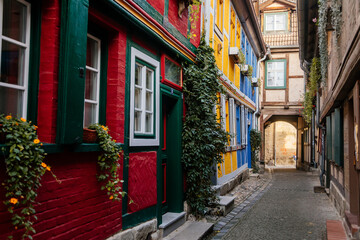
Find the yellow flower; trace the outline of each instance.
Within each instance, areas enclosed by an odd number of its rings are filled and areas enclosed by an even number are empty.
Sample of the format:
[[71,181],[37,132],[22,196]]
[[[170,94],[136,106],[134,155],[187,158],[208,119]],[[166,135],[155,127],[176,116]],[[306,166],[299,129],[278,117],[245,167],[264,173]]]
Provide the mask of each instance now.
[[40,140],[39,139],[35,139],[33,142],[36,144],[40,143]]
[[41,164],[42,167],[46,168],[47,166],[43,161]]
[[22,118],[20,118],[21,121],[26,122],[26,119]]
[[19,229],[17,228],[19,227],[15,226],[15,230]]
[[112,200],[113,198],[113,196],[110,196],[109,199]]
[[113,141],[116,143],[116,142],[115,138]]
[[43,146],[43,143],[39,144],[42,146]]
[[51,169],[48,165],[46,168],[46,170],[51,171]]
[[35,124],[34,126],[36,131],[38,128]]
[[196,34],[193,34],[193,37],[196,37]]
[[13,117],[11,115],[7,115],[5,118],[8,120],[9,120]]
[[10,203],[15,204],[18,202],[18,199],[14,198],[11,198],[10,201]]

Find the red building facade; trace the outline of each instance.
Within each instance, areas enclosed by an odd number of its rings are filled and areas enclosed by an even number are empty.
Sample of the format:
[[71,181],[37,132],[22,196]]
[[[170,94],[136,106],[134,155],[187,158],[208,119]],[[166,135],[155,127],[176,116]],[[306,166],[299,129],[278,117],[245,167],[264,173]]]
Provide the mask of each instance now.
[[[148,220],[157,219],[157,225],[161,224],[161,215],[167,212],[183,212],[183,179],[181,163],[181,132],[183,105],[181,63],[194,60],[194,52],[200,41],[200,21],[195,23],[195,29],[190,26],[188,9],[179,13],[179,0],[114,0],[91,1],[85,0],[60,0],[44,1],[0,0],[0,16],[2,20],[1,45],[0,113],[25,118],[38,126],[38,135],[47,153],[46,160],[52,167],[53,172],[62,183],[58,184],[50,175],[44,175],[38,193],[36,209],[38,220],[33,224],[36,231],[33,239],[104,239]],[[120,203],[108,199],[105,191],[100,190],[101,184],[95,179],[98,172],[97,159],[101,153],[98,143],[83,143],[83,128],[92,123],[108,125],[110,134],[124,150],[124,157],[119,160],[121,165],[120,175],[124,182],[122,187],[128,193]],[[20,238],[22,231],[13,227],[5,205],[0,205],[0,239],[4,239],[11,233],[15,239]],[[3,182],[6,176],[3,157],[0,157],[0,181]],[[4,188],[0,188],[0,196],[5,196]],[[11,34],[12,30],[19,34]],[[15,90],[18,97],[14,98]],[[128,204],[131,199],[134,203]]]

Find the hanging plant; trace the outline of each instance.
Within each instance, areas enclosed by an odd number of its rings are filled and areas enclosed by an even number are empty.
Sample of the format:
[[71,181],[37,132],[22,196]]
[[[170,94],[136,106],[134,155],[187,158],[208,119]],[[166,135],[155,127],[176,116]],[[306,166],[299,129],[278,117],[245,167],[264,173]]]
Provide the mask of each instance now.
[[331,0],[331,22],[333,29],[334,27],[335,41],[335,45],[337,48],[338,50],[338,40],[340,36],[342,24],[342,13],[341,9],[342,5],[341,0]]
[[211,178],[214,174],[214,165],[222,162],[222,158],[228,139],[228,134],[222,128],[219,120],[213,110],[214,106],[219,105],[218,93],[223,93],[224,91],[218,79],[219,75],[214,56],[214,50],[206,44],[204,35],[203,35],[196,53],[196,59],[195,63],[184,64],[184,83],[183,88],[185,97],[186,113],[182,134],[183,150],[182,160],[185,168],[187,185],[186,194],[186,199],[193,214],[198,217],[205,214],[207,207],[215,203],[217,199],[215,192],[211,186]]
[[320,59],[321,71],[321,75],[322,81],[325,85],[326,81],[328,66],[328,59],[327,38],[327,34],[326,30],[327,24],[327,0],[319,0],[318,5],[319,3],[318,16],[319,14],[319,19],[317,23],[318,25],[318,34],[319,40],[318,42]]
[[7,176],[3,185],[6,191],[4,204],[8,207],[8,211],[12,216],[11,220],[15,230],[21,227],[25,229],[22,238],[28,238],[32,239],[31,234],[36,233],[33,227],[33,223],[36,219],[34,206],[37,195],[37,190],[41,185],[40,181],[45,172],[49,171],[58,182],[61,183],[52,172],[50,166],[43,162],[46,154],[43,149],[42,144],[38,138],[36,131],[37,127],[28,122],[23,118],[18,119],[14,118],[10,115],[6,116],[0,115],[1,132],[5,133],[5,143],[7,147],[2,148],[3,154],[8,150],[8,155],[4,154],[5,158],[6,175]]
[[248,70],[246,74],[246,76],[251,77],[253,73],[253,67],[250,65],[248,65]]
[[237,64],[242,64],[240,65],[245,64],[246,60],[245,56],[241,49],[239,49],[239,63]]
[[123,152],[120,146],[116,145],[116,140],[112,139],[108,132],[108,127],[98,124],[94,124],[88,127],[91,129],[96,130],[97,136],[98,141],[100,146],[104,153],[98,157],[98,164],[100,168],[101,173],[97,177],[98,181],[105,182],[101,187],[101,190],[106,190],[108,196],[110,200],[120,201],[121,197],[125,196],[126,192],[122,191],[121,184],[124,180],[120,180],[119,175],[120,167],[119,158],[123,157]]

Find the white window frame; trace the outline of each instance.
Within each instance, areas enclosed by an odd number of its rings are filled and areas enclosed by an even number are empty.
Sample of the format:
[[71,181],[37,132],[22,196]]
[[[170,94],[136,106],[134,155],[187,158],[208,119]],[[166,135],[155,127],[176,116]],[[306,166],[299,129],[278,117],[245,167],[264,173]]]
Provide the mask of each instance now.
[[[160,107],[160,63],[156,60],[133,47],[131,47],[131,63],[130,61],[131,66],[130,81],[131,82],[130,89],[130,134],[129,132],[130,143],[129,141],[130,146],[159,146],[159,138],[160,120],[159,122],[160,115],[159,111]],[[143,138],[134,136],[139,133],[137,132],[135,133],[134,119],[135,107],[135,74],[136,59],[141,60],[154,67],[154,81],[155,81],[153,89],[153,93],[155,96],[155,101],[153,105],[153,121],[155,121],[155,124],[152,135],[155,137],[151,138]]]
[[[87,37],[90,38],[98,43],[97,56],[98,57],[97,62],[97,68],[94,68],[86,65],[86,70],[97,73],[96,82],[96,100],[91,100],[84,98],[84,102],[87,103],[95,104],[96,105],[95,116],[95,123],[98,123],[99,121],[99,116],[100,96],[100,84],[101,58],[101,40],[90,34],[87,34]],[[84,107],[84,119],[83,124],[85,127],[85,104]]]
[[[287,31],[287,20],[286,15],[287,17],[287,12],[279,12],[275,13],[265,13],[264,15],[265,21],[265,27],[264,25],[265,32],[270,32],[283,31]],[[282,29],[278,29],[276,26],[276,19],[280,17],[281,16],[284,20],[283,27]],[[268,25],[268,21],[267,17],[269,17],[272,16],[274,17],[273,28],[272,30],[268,30],[267,25]]]
[[248,145],[248,131],[249,127],[248,122],[249,122],[248,113],[248,108],[245,108],[245,145]]
[[226,131],[226,96],[223,94],[221,94],[220,102],[221,106],[220,111],[221,109],[221,125],[224,131],[225,129]]
[[241,143],[242,145],[246,145],[246,126],[245,128],[246,122],[245,113],[245,109],[244,105],[241,105],[240,122],[241,120]]
[[236,111],[235,107],[234,100],[233,98],[229,98],[229,121],[230,127],[229,125],[230,133],[230,145],[232,146],[236,146],[236,127],[235,123],[236,123]]
[[16,1],[26,6],[26,24],[25,43],[21,42],[5,36],[3,36],[3,14],[2,12],[4,8],[3,5],[3,0],[0,0],[1,17],[0,18],[0,62],[1,58],[2,44],[3,40],[21,47],[25,49],[24,54],[25,52],[24,61],[24,69],[19,69],[21,72],[21,70],[24,72],[19,76],[23,75],[23,86],[11,84],[0,82],[0,87],[4,87],[23,91],[22,107],[21,116],[26,119],[27,115],[28,92],[29,58],[30,46],[30,42],[31,12],[31,4],[27,2],[20,0]]

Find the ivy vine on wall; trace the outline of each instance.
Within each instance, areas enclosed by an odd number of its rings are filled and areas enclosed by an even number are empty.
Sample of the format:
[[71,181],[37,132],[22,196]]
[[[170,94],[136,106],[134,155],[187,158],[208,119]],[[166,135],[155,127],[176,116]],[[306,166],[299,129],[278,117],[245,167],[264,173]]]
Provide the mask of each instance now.
[[321,72],[321,78],[323,83],[325,84],[326,82],[327,73],[328,65],[328,59],[327,38],[327,34],[326,30],[327,24],[327,0],[319,0],[318,4],[319,4],[318,14],[319,16],[319,21],[317,22],[318,26],[318,33],[319,41],[318,39],[319,51],[320,58]]
[[341,0],[331,0],[331,22],[333,29],[334,27],[334,32],[335,38],[334,36],[335,45],[338,49],[338,40],[340,36],[342,23],[342,14],[341,7],[342,5]]
[[219,120],[213,110],[215,105],[219,103],[218,94],[224,91],[218,80],[219,74],[215,63],[214,50],[206,44],[204,34],[197,50],[195,63],[189,63],[184,65],[184,79],[183,88],[185,97],[186,113],[182,134],[183,146],[183,155],[182,159],[186,174],[187,189],[186,190],[186,199],[192,213],[197,217],[202,216],[206,213],[207,207],[216,202],[216,196],[215,192],[211,187],[211,178],[214,173],[214,166],[222,162],[222,153],[224,153],[228,138],[228,134],[222,128]]
[[311,123],[313,104],[313,99],[319,86],[321,82],[321,67],[319,58],[314,58],[313,57],[312,62],[310,69],[309,81],[307,85],[307,90],[305,94],[303,106],[304,106],[304,115],[305,121],[309,124]]

